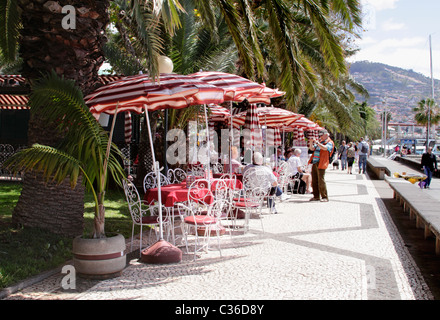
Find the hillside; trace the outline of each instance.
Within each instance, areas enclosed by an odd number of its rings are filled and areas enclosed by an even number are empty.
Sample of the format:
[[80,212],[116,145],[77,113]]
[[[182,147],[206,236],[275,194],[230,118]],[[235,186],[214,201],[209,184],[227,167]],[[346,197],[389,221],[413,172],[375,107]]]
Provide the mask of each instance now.
[[[379,63],[362,61],[351,64],[350,71],[351,75],[369,91],[370,99],[366,102],[377,111],[383,110],[383,101],[385,100],[389,111],[392,113],[392,122],[409,123],[414,122],[414,114],[411,109],[416,107],[418,102],[422,99],[431,98],[431,79],[419,73]],[[440,81],[435,79],[435,94],[436,100],[440,95]],[[359,101],[365,101],[361,98],[358,98]]]

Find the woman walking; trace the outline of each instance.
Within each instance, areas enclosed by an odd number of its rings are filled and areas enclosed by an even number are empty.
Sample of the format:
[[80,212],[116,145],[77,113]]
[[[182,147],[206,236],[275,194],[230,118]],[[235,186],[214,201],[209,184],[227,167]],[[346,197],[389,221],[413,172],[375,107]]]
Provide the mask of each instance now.
[[355,158],[355,154],[356,152],[352,142],[349,143],[349,147],[347,150],[347,166],[348,170],[347,172],[348,174],[352,174],[352,169]]

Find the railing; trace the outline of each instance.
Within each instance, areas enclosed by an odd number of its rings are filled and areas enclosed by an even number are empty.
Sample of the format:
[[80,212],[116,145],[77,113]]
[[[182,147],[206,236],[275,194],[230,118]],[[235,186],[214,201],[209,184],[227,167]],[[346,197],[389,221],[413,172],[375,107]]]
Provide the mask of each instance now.
[[4,167],[4,162],[17,152],[23,148],[22,146],[15,147],[9,144],[0,144],[0,180],[12,180],[21,181],[23,177],[22,173],[17,174],[13,174],[8,170]]

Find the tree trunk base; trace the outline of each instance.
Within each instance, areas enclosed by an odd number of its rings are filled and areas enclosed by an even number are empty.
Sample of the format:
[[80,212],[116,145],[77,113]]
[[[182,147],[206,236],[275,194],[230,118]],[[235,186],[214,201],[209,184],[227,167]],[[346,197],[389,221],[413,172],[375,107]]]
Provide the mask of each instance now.
[[61,185],[50,182],[46,185],[42,176],[29,173],[24,176],[22,192],[13,213],[12,220],[14,224],[26,227],[32,227],[44,229],[57,234],[70,237],[74,237],[82,234],[84,227],[84,187],[80,176],[76,188],[72,189],[68,180],[63,181]]

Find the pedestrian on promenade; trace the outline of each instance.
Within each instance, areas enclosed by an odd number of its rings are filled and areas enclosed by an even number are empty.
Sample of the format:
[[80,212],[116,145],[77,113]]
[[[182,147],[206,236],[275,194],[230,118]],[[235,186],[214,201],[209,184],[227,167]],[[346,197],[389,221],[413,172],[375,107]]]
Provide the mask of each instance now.
[[328,202],[328,197],[326,184],[325,179],[325,172],[329,164],[329,159],[334,147],[334,142],[330,138],[327,130],[321,130],[319,133],[319,140],[313,139],[309,140],[309,150],[313,151],[313,152],[308,163],[312,165],[312,178],[313,198],[310,199],[310,201],[315,201]]
[[433,172],[438,170],[437,166],[437,162],[436,155],[432,154],[432,147],[428,147],[426,152],[422,155],[421,164],[427,177],[424,188],[429,188],[432,178]]
[[338,157],[341,161],[341,170],[343,171],[346,169],[347,165],[347,153],[348,147],[345,140],[343,140],[341,145],[338,150]]
[[347,165],[348,169],[347,173],[350,174],[352,174],[352,169],[355,158],[355,150],[354,145],[351,141],[349,144],[349,148],[347,150]]
[[360,142],[358,147],[359,155],[359,173],[363,173],[364,174],[366,173],[367,159],[368,155],[369,147],[368,143],[362,138],[360,138]]
[[358,164],[359,162],[359,142],[355,142],[354,144],[355,152],[355,163]]

